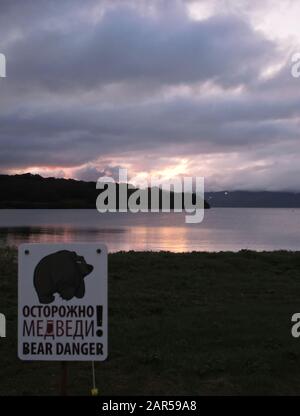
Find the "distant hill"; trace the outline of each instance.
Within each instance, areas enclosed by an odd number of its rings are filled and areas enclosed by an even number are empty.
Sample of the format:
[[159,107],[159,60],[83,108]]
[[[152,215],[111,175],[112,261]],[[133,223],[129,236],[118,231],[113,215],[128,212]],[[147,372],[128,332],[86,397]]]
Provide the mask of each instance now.
[[[0,208],[95,208],[96,200],[101,191],[96,189],[96,182],[91,182],[79,181],[71,179],[45,178],[38,175],[28,174],[19,175],[0,175]],[[205,208],[214,207],[240,207],[291,208],[300,208],[300,193],[286,192],[254,191],[222,191],[218,192],[205,192]],[[175,194],[171,193],[171,208],[173,207],[174,195]],[[136,190],[134,189],[128,189],[128,196]],[[149,189],[149,200],[151,199]]]
[[211,207],[248,207],[281,208],[300,208],[300,193],[284,192],[276,192],[262,191],[258,192],[250,191],[234,191],[230,192],[208,192],[204,194]]
[[[96,208],[96,200],[101,191],[96,188],[96,182],[87,182],[70,179],[48,178],[44,178],[38,175],[27,174],[19,175],[0,175],[0,208],[78,208]],[[173,208],[174,198],[174,193],[171,193],[170,199],[171,203],[171,209]],[[128,196],[132,194],[137,189],[128,189]],[[209,204],[205,201],[205,208],[209,208]],[[149,201],[151,200],[150,195],[150,188],[149,191]],[[117,209],[118,207],[118,196],[117,198]]]

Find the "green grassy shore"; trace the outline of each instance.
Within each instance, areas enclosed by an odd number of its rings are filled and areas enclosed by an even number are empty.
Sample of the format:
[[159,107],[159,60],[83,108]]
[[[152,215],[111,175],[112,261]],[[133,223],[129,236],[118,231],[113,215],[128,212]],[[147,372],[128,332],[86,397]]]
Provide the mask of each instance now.
[[[300,394],[300,340],[291,336],[291,316],[296,312],[300,312],[300,253],[284,252],[257,253],[249,251],[240,252],[175,254],[164,252],[127,252],[109,255],[109,359],[103,363],[96,363],[97,386],[101,395],[154,394],[209,395]],[[7,319],[7,338],[0,338],[1,371],[0,376],[0,395],[51,395],[58,394],[60,363],[22,362],[17,358],[17,259],[15,249],[0,249],[0,312],[5,314]],[[69,395],[85,395],[90,393],[91,383],[91,363],[69,363]]]

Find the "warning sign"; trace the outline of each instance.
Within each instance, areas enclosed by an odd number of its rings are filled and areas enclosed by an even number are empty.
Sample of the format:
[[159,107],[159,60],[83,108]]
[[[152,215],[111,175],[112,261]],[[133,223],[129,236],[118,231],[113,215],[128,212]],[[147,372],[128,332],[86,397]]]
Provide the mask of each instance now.
[[73,244],[24,244],[19,247],[19,283],[18,336],[18,355],[21,360],[36,360],[91,361],[104,361],[107,356],[107,250],[105,245],[93,243],[75,243]]

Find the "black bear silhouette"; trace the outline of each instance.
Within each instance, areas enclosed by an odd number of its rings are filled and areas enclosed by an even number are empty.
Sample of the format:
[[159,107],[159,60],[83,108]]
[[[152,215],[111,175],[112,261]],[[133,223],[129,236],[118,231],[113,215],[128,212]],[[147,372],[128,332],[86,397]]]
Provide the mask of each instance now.
[[92,265],[87,264],[83,256],[79,256],[76,252],[66,250],[62,250],[46,256],[37,264],[34,273],[34,286],[41,304],[48,304],[54,301],[54,294],[57,293],[65,300],[69,300],[74,297],[83,298],[85,294],[85,288],[84,277],[91,273],[94,270]]

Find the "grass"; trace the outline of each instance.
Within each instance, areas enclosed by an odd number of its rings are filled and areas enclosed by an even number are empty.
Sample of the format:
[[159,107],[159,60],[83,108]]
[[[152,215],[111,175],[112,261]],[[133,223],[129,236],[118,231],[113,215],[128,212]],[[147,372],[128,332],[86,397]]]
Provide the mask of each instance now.
[[[96,363],[97,385],[101,395],[162,395],[166,394],[197,395],[300,395],[300,340],[291,336],[291,316],[296,312],[300,312],[300,252],[241,252],[175,254],[164,252],[133,252],[110,254],[109,259],[109,359],[103,363]],[[60,370],[60,363],[21,362],[17,357],[17,262],[15,249],[0,249],[0,311],[7,317],[7,338],[0,340],[1,373],[0,378],[0,395],[57,395]],[[91,363],[71,363],[69,370],[69,395],[89,394],[91,386]]]

